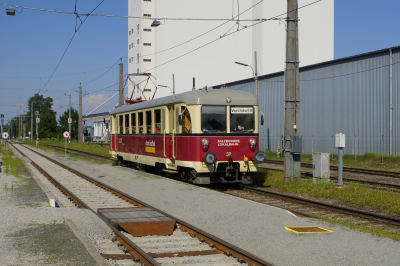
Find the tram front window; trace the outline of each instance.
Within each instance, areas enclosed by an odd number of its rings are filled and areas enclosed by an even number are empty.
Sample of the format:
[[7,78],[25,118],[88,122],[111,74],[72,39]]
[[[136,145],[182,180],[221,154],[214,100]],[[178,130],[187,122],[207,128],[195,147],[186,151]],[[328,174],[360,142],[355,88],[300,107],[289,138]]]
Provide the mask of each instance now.
[[255,127],[254,108],[245,106],[237,107],[232,106],[230,109],[230,131],[233,133],[237,133],[241,131],[244,132],[253,132]]
[[206,133],[209,132],[225,132],[227,131],[226,114],[226,107],[224,106],[202,106],[201,115],[201,128],[202,132]]

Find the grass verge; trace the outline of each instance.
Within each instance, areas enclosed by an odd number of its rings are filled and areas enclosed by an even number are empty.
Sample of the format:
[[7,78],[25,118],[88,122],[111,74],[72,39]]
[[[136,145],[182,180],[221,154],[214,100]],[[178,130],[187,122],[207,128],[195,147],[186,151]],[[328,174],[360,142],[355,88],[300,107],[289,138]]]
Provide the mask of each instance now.
[[[385,214],[389,216],[400,217],[400,194],[384,189],[371,189],[369,186],[357,183],[346,182],[344,186],[339,189],[337,184],[324,182],[323,183],[313,184],[311,179],[302,178],[295,182],[285,182],[283,178],[283,171],[267,170],[262,169],[253,176],[254,183],[265,187],[269,187],[277,189],[283,193],[319,198],[338,200],[349,204],[354,205],[358,208],[367,207]],[[374,235],[388,237],[396,240],[400,240],[400,235],[391,233],[387,231],[365,226],[343,221],[327,219],[327,221],[357,230],[374,234]]]
[[[355,154],[343,154],[343,166],[346,167],[360,168],[364,169],[377,170],[397,172],[400,172],[400,156],[396,156],[386,155],[383,156],[383,164],[381,164],[382,160],[382,156],[378,154],[371,153],[367,153],[362,155],[357,155],[355,160]],[[265,151],[266,155],[266,159],[279,160],[283,161],[282,153],[280,158],[276,158],[276,152],[270,151]],[[313,163],[312,154],[301,154],[301,162],[306,163]],[[334,153],[333,160],[331,159],[330,164],[337,166],[338,164],[338,157]],[[331,154],[330,158],[332,158]]]
[[65,224],[40,224],[30,223],[28,228],[19,231],[13,234],[6,235],[13,238],[13,247],[17,250],[24,254],[30,254],[35,256],[35,259],[30,263],[41,265],[98,265],[87,252],[83,245]]
[[[109,147],[103,147],[97,144],[91,143],[86,143],[86,142],[81,145],[78,145],[77,140],[71,140],[71,144],[67,144],[67,148],[78,150],[82,151],[101,155],[105,156],[110,157],[109,151]],[[42,145],[50,145],[62,147],[65,147],[65,140],[61,141],[55,140],[41,140],[40,143],[39,147],[42,148],[42,147],[47,148]],[[25,142],[34,145],[35,145],[35,142]]]

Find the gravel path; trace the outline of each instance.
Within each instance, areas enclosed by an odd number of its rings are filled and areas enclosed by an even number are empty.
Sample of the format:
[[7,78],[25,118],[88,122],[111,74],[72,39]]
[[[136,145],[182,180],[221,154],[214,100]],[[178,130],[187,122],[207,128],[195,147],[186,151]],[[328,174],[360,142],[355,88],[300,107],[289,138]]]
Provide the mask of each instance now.
[[46,265],[97,265],[81,243],[64,223],[64,219],[75,217],[83,224],[88,224],[91,218],[86,210],[72,209],[63,209],[50,207],[46,196],[31,178],[27,178],[23,181],[19,178],[4,173],[0,173],[0,207],[1,211],[0,220],[0,265],[35,265],[39,264]]
[[[366,233],[358,232],[337,226],[309,219],[296,217],[283,210],[216,192],[202,188],[127,168],[105,164],[97,164],[86,161],[78,161],[68,160],[68,157],[51,152],[46,152],[47,155],[75,169],[137,198],[176,217],[194,225],[260,257],[277,265],[397,265],[400,260],[399,243],[389,239],[375,237]],[[295,234],[284,229],[285,226],[318,226],[335,231],[330,234]]]

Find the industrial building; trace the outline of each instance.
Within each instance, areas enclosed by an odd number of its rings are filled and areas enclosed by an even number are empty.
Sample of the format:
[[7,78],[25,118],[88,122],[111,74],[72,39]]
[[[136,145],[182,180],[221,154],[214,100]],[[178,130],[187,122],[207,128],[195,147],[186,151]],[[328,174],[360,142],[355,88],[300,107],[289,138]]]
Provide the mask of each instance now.
[[[361,154],[373,152],[379,154],[400,155],[400,46],[390,48],[302,67],[300,69],[300,121],[301,125],[299,129],[303,139],[303,153],[320,152],[336,153],[334,138],[336,133],[346,133],[346,145],[344,152],[350,154]],[[259,77],[259,105],[266,118],[264,125],[260,127],[260,145],[262,149],[275,150],[277,146],[282,146],[282,141],[284,118],[284,71]],[[255,84],[254,79],[246,79],[228,83],[223,86],[214,86],[214,89],[226,87],[231,89],[247,91],[255,94]]]
[[[216,1],[212,0],[195,1],[191,0],[128,0],[128,15],[142,18],[128,18],[128,42],[127,46],[128,58],[128,73],[148,73],[154,76],[156,84],[173,87],[172,77],[174,73],[176,93],[192,90],[192,78],[196,78],[195,88],[225,83],[237,79],[243,79],[253,76],[252,70],[233,63],[237,61],[254,66],[254,52],[257,51],[257,72],[262,75],[279,71],[284,69],[286,41],[286,26],[285,21],[287,9],[287,2],[279,0],[263,1],[259,0],[245,1],[220,0]],[[334,59],[334,0],[327,0],[311,4],[315,0],[299,0],[299,25],[300,67]],[[154,87],[150,81],[146,89],[142,83],[140,90],[145,90],[144,94],[147,99],[154,94]],[[170,95],[171,91],[167,88],[159,87],[157,91],[156,97]],[[159,27],[151,27],[155,17],[158,19]],[[134,77],[136,84],[145,78]],[[142,95],[140,91],[135,91],[135,97]],[[127,91],[133,90],[131,85]],[[223,18],[232,20],[218,20]]]

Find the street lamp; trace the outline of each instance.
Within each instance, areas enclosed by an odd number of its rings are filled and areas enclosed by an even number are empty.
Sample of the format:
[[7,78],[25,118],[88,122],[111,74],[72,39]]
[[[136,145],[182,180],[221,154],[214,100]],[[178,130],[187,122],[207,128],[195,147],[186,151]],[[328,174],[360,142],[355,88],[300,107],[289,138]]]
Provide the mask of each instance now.
[[151,27],[157,27],[161,25],[161,22],[156,19],[152,22]]
[[172,90],[169,86],[162,85],[159,85],[157,86],[162,87],[169,88],[171,91],[172,96],[174,94]]
[[15,10],[11,7],[10,7],[6,9],[6,14],[10,16],[15,16]]
[[257,64],[257,54],[255,50],[254,54],[255,58],[255,72],[254,70],[251,66],[243,63],[237,62],[234,63],[244,66],[247,66],[251,68],[253,72],[253,74],[255,81],[256,98],[258,102],[258,81]]

